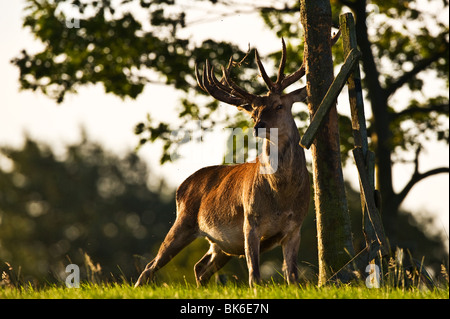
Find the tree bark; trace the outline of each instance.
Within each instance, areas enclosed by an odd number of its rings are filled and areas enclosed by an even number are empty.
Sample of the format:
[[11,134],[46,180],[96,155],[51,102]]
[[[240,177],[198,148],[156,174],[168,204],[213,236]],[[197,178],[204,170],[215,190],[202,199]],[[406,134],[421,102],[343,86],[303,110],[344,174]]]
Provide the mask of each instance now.
[[[340,152],[339,133],[336,105],[333,105],[327,117],[318,132],[311,149],[313,160],[313,173],[318,244],[319,274],[319,286],[326,284],[328,280],[345,265],[354,254],[350,221],[342,171]],[[306,65],[308,100],[309,111],[312,118],[326,93],[334,78],[333,71],[333,63],[331,51],[331,8],[329,0],[317,0],[313,1],[301,0],[301,20],[305,34],[305,47],[304,58]],[[332,278],[346,280],[344,272]]]

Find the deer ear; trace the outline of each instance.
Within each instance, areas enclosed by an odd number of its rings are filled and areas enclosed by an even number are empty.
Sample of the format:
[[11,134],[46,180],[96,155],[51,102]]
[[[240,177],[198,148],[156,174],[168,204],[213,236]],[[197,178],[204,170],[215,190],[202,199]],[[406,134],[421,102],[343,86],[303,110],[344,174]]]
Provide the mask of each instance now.
[[252,113],[253,109],[252,105],[250,104],[243,104],[245,105],[241,105],[237,107],[239,109],[237,110],[241,110],[244,111],[248,113]]
[[298,102],[305,102],[307,99],[307,92],[306,87],[302,87],[302,88],[295,90],[287,94],[286,94],[285,98],[287,98],[291,103]]

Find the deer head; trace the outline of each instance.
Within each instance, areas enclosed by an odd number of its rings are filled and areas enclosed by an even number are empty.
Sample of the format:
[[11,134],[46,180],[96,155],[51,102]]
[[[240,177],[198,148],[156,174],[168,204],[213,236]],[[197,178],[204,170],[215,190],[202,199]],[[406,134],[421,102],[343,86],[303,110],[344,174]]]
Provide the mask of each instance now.
[[286,45],[282,38],[282,55],[278,71],[277,79],[275,83],[270,79],[265,70],[257,50],[255,48],[255,57],[261,77],[262,77],[268,89],[267,95],[263,96],[255,95],[246,91],[237,85],[230,77],[230,71],[233,64],[232,58],[226,68],[222,67],[222,76],[221,81],[217,79],[214,73],[214,68],[210,66],[209,61],[206,60],[202,78],[197,67],[195,68],[198,85],[206,92],[218,100],[235,106],[239,109],[249,114],[254,122],[254,135],[263,138],[270,139],[269,129],[274,128],[278,128],[280,136],[284,136],[297,139],[298,133],[291,111],[293,103],[305,101],[307,96],[306,87],[295,90],[287,94],[283,94],[284,89],[299,80],[305,73],[305,66],[303,65],[295,72],[285,77],[284,71],[286,60]]

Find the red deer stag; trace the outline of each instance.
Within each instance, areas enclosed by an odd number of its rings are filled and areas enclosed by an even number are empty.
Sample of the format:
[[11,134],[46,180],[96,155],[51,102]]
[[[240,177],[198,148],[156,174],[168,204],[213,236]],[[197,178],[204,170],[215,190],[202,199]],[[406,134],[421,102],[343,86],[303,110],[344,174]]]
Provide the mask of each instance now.
[[[142,285],[152,278],[155,272],[166,264],[180,251],[199,236],[206,237],[211,247],[194,267],[197,284],[202,285],[208,282],[211,276],[226,264],[233,255],[245,255],[249,272],[249,283],[251,287],[260,281],[260,252],[266,251],[277,245],[281,245],[284,259],[283,267],[286,281],[291,284],[297,280],[297,258],[300,241],[300,231],[302,223],[307,213],[310,200],[310,182],[305,160],[304,150],[299,146],[300,136],[291,112],[293,103],[304,101],[307,95],[305,86],[287,94],[282,93],[285,88],[299,80],[305,73],[303,65],[291,75],[285,76],[286,48],[283,39],[282,44],[282,55],[276,82],[272,82],[265,70],[256,51],[256,61],[261,75],[269,90],[267,96],[259,96],[249,93],[234,83],[230,77],[231,61],[226,69],[222,67],[223,77],[219,82],[207,60],[201,77],[196,67],[198,85],[217,100],[233,105],[250,115],[254,121],[254,134],[263,140],[262,152],[254,162],[231,165],[222,165],[206,167],[196,172],[185,180],[178,189],[176,195],[177,217],[161,246],[156,257],[148,264],[137,281],[136,286]],[[278,129],[278,137],[273,139],[272,129]],[[271,161],[277,155],[276,161]]]

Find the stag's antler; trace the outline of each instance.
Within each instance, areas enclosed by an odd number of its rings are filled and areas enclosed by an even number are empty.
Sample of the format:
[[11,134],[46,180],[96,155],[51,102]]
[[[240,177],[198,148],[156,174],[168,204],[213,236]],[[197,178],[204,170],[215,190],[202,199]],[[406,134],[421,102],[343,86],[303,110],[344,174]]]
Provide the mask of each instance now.
[[218,100],[229,104],[238,106],[250,103],[241,97],[234,94],[231,88],[225,86],[225,85],[218,81],[214,74],[213,68],[210,67],[208,59],[206,61],[206,65],[203,71],[203,77],[200,77],[199,71],[196,64],[195,67],[195,71],[198,84],[200,87],[202,89]]
[[[253,103],[258,96],[250,93],[237,85],[230,77],[230,73],[233,62],[231,57],[226,68],[222,67],[222,78],[219,82],[214,73],[214,68],[210,66],[208,59],[203,70],[203,77],[201,77],[196,64],[195,71],[197,80],[199,87],[218,100],[236,106],[240,106]],[[277,81],[274,83],[267,74],[260,58],[258,51],[255,48],[255,58],[260,74],[269,90],[269,92],[280,94],[289,86],[297,81],[305,75],[305,66],[304,62],[294,73],[286,76],[284,73],[286,62],[286,47],[284,39],[282,39],[282,54],[280,63],[278,68]],[[334,45],[340,36],[340,29],[331,40],[331,44]]]
[[[201,77],[196,64],[195,70],[197,81],[200,88],[218,100],[232,105],[241,106],[247,104],[251,104],[258,96],[250,93],[237,85],[230,77],[230,73],[233,62],[232,57],[225,69],[222,65],[222,78],[219,82],[214,73],[214,69],[207,59]],[[278,93],[281,94],[284,89],[299,79],[305,74],[303,65],[295,72],[288,76],[284,76],[284,69],[286,62],[286,46],[283,38],[282,43],[282,56],[278,70],[277,82],[273,83],[267,74],[262,63],[257,50],[255,50],[255,57],[260,73],[264,80],[270,92]]]
[[305,67],[303,63],[300,68],[292,74],[285,76],[284,71],[285,66],[286,62],[286,47],[284,39],[282,37],[282,54],[280,64],[278,70],[277,79],[275,83],[272,82],[268,76],[261,61],[257,50],[255,50],[256,56],[256,61],[262,77],[264,80],[268,88],[271,92],[275,92],[281,94],[283,90],[300,79],[301,77],[305,75]]

